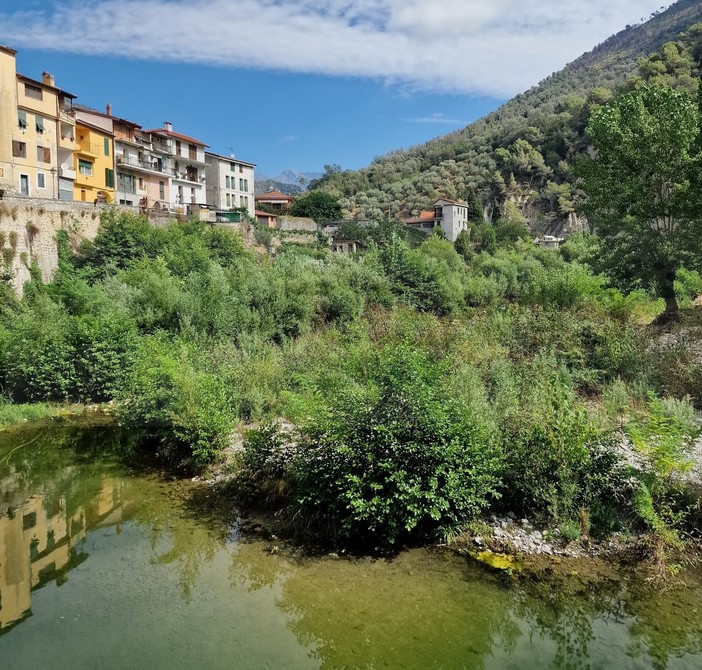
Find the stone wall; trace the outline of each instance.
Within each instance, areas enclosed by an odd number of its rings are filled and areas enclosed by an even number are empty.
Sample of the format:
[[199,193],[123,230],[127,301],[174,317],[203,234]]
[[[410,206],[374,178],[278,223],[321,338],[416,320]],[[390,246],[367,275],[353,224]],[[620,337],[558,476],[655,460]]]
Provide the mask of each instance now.
[[285,215],[278,217],[278,229],[282,231],[304,231],[316,233],[318,226],[313,219],[302,217],[294,217]]
[[[93,239],[97,234],[100,222],[100,213],[107,206],[79,202],[50,200],[7,196],[0,200],[0,264],[4,270],[9,270],[12,274],[12,284],[16,291],[21,295],[24,283],[30,278],[29,268],[34,260],[37,263],[44,281],[50,281],[58,265],[58,251],[56,241],[56,233],[60,230],[66,230],[73,247],[77,247],[83,239]],[[120,210],[136,212],[139,208],[119,207]]]

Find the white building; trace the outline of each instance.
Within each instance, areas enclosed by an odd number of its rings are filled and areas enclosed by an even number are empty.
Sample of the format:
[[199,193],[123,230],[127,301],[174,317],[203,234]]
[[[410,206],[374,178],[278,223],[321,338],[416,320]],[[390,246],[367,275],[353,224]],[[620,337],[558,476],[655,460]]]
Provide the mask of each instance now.
[[434,205],[432,210],[424,210],[416,217],[405,220],[405,224],[428,233],[435,228],[440,227],[448,241],[454,242],[461,231],[468,229],[468,210],[467,203],[445,199],[440,199]]
[[160,168],[169,177],[169,188],[162,191],[163,196],[169,198],[170,209],[178,213],[187,214],[190,205],[206,205],[206,194],[205,149],[208,145],[194,138],[174,132],[170,122],[165,122],[163,128],[142,131],[142,135],[149,135],[151,142],[150,147]]
[[224,156],[206,151],[206,204],[219,210],[228,210],[238,208],[245,208],[251,217],[255,217],[254,180],[254,172],[255,164],[243,161],[232,156]]

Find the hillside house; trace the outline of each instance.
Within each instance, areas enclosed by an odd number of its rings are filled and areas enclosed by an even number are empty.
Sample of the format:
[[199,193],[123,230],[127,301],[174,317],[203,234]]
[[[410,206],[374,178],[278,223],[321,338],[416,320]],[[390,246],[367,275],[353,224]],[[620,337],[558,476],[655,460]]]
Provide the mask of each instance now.
[[255,200],[256,206],[264,205],[272,210],[283,212],[289,211],[295,199],[294,197],[276,190],[272,190],[267,193],[255,196]]
[[404,224],[427,233],[431,232],[435,228],[441,228],[447,240],[451,242],[455,241],[461,231],[468,229],[468,212],[467,203],[445,199],[439,199],[434,205],[432,210],[422,210],[417,217],[405,219]]

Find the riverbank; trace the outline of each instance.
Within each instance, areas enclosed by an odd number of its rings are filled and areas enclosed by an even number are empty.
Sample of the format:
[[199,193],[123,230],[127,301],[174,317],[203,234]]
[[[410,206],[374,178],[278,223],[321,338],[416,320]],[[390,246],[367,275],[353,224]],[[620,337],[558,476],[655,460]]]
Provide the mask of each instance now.
[[14,404],[0,401],[0,431],[11,431],[21,429],[32,423],[44,420],[67,420],[89,417],[92,421],[101,419],[113,420],[113,403],[92,404],[72,403],[42,403]]

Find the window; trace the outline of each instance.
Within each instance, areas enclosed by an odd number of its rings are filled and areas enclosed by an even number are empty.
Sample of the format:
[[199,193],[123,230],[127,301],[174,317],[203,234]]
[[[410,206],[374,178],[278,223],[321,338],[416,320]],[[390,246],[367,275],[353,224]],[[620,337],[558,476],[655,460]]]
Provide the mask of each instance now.
[[138,185],[139,189],[143,191],[144,189],[144,179],[140,177],[138,181]]
[[51,152],[50,148],[46,147],[37,146],[37,161],[43,163],[51,163]]
[[243,165],[239,165],[239,172],[242,173],[243,173]]
[[160,201],[165,199],[165,184],[163,181],[159,181],[159,197]]
[[248,197],[244,196],[242,196],[241,199],[241,206],[248,209]]
[[18,125],[20,129],[25,130],[26,130],[28,126],[27,121],[27,116],[25,111],[19,110],[18,113]]
[[181,155],[181,142],[178,140],[176,140],[175,145],[176,149],[176,153],[177,155]]
[[227,193],[226,196],[226,205],[227,207],[231,207],[231,197],[229,193]]
[[[109,168],[105,168],[105,183],[108,188],[114,188],[114,171]],[[135,192],[134,190],[129,192]]]
[[244,190],[244,179],[240,178],[239,181],[239,190],[243,191]]
[[109,138],[104,138],[104,155],[106,156],[110,156],[110,142]]
[[244,179],[244,190],[247,191],[248,191],[248,179]]
[[79,158],[79,173],[86,176],[93,176],[93,163]]
[[225,177],[225,184],[226,188],[230,188],[230,177],[231,176],[227,175]]
[[26,97],[27,97],[39,100],[43,100],[43,93],[41,88],[27,83],[26,82],[24,88]]
[[35,115],[35,124],[37,133],[43,134],[44,130],[44,118],[38,115]]
[[136,177],[122,173],[118,173],[117,178],[117,190],[122,193],[136,193]]
[[41,189],[45,189],[45,174],[40,172],[41,173],[37,173],[37,187]]
[[13,157],[18,158],[26,158],[26,142],[14,141],[12,143],[12,153]]
[[236,170],[236,164],[234,163],[230,163],[230,170],[231,172],[235,172]]

